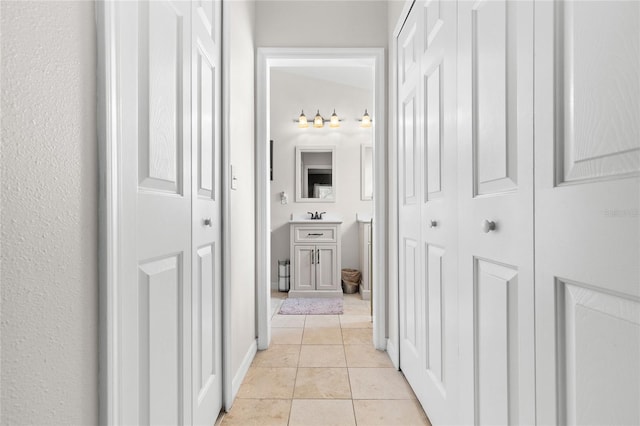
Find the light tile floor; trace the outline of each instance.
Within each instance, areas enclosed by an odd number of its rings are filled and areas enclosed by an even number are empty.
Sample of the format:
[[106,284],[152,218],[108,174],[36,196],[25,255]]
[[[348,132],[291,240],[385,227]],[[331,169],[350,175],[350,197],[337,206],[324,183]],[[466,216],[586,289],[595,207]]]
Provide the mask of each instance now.
[[[221,420],[221,425],[258,425],[262,426],[279,425],[337,425],[385,425],[390,426],[431,425],[401,372],[394,369],[386,353],[374,349],[372,345],[372,325],[370,321],[369,301],[361,300],[359,294],[344,295],[344,315],[273,315],[272,320],[272,341],[269,350],[258,352],[240,389],[233,407]],[[271,297],[287,297],[282,293],[274,293]]]

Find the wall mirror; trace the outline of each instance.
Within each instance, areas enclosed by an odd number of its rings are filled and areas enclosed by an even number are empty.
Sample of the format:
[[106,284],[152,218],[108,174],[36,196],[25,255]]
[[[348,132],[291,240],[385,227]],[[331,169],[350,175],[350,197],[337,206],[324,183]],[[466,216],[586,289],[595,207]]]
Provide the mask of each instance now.
[[373,200],[373,146],[369,144],[361,144],[361,200]]
[[336,191],[335,184],[336,180],[335,155],[335,147],[323,147],[296,147],[296,202],[335,202],[335,195]]

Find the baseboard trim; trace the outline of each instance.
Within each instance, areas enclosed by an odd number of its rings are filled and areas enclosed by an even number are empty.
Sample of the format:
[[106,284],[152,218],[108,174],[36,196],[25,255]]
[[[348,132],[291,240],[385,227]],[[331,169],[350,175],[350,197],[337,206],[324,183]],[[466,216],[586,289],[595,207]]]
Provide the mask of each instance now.
[[387,352],[390,358],[392,363],[396,369],[400,369],[399,360],[399,354],[398,349],[395,344],[392,340],[388,338],[387,341]]
[[[248,349],[248,350],[244,357],[242,362],[233,378],[232,382],[232,386],[231,405],[236,397],[240,387],[257,352],[257,342],[258,341],[254,340]],[[231,406],[225,408],[228,412],[230,410]]]

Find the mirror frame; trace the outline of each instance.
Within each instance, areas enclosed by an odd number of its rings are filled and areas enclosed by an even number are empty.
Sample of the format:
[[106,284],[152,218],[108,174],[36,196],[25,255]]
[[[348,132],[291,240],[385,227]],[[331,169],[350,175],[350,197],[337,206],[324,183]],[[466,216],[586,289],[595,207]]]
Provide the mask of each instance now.
[[[335,203],[337,198],[336,184],[337,180],[336,175],[336,151],[335,146],[296,146],[295,153],[295,182],[296,202],[329,203]],[[306,152],[315,152],[319,153],[326,152],[331,152],[332,185],[333,189],[333,199],[326,199],[303,197],[303,187],[304,189],[302,171],[302,154]]]

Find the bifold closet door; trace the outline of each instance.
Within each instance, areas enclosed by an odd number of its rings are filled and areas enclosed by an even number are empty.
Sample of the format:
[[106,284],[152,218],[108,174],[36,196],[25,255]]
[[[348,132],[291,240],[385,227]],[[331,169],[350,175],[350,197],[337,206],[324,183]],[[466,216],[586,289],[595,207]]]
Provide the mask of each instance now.
[[533,1],[480,0],[459,2],[458,40],[459,46],[458,118],[459,122],[459,274],[461,346],[461,424],[499,425],[535,423],[534,303],[533,150]]
[[539,424],[552,425],[597,424],[640,425],[640,119],[640,3],[636,1],[574,1],[553,2],[536,1],[536,79],[535,83],[536,125],[536,243],[537,419]]
[[220,49],[212,35],[219,33],[219,2],[158,0],[149,2],[113,2],[115,65],[117,85],[115,96],[118,156],[119,210],[117,242],[120,251],[117,261],[120,274],[116,279],[117,315],[115,319],[117,361],[114,424],[164,425],[214,424],[221,407],[220,268],[220,86],[219,81]]
[[210,425],[214,423],[221,409],[222,401],[222,297],[221,198],[222,154],[221,145],[221,0],[198,0],[192,2],[191,81],[192,169],[192,259],[193,288],[191,301],[192,324],[192,403],[193,425]]
[[457,232],[456,53],[456,2],[431,0],[415,2],[398,39],[399,112],[401,189],[400,194],[400,303],[401,327],[400,366],[433,424],[457,424],[457,360],[458,356],[457,297]]
[[152,2],[115,2],[116,24],[119,124],[121,154],[122,216],[120,266],[123,274],[118,278],[119,317],[116,324],[119,332],[119,373],[116,406],[119,410],[117,424],[191,424],[191,260],[191,127],[190,123],[191,75],[191,3],[160,0]]

